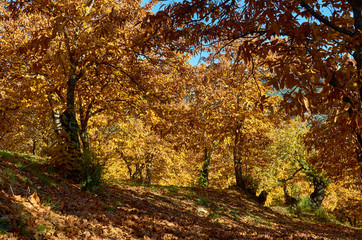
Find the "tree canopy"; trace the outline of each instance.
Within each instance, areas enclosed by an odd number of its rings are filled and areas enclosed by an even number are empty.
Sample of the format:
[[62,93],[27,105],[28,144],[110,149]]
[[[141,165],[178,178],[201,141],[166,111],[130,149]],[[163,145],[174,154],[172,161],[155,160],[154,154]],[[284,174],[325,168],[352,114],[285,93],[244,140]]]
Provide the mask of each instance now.
[[[79,0],[71,1],[40,0],[36,1],[0,1],[0,148],[46,156],[50,164],[67,177],[79,182],[88,190],[94,184],[92,177],[101,176],[111,179],[129,179],[147,184],[191,185],[225,188],[235,185],[255,196],[264,191],[271,193],[265,204],[272,204],[282,198],[291,204],[293,196],[307,195],[314,206],[320,207],[325,198],[330,210],[345,208],[351,216],[357,216],[361,199],[362,161],[362,2],[358,0],[265,0],[230,0],[138,1],[132,0],[110,1]],[[205,54],[198,65],[190,65],[190,59]],[[349,195],[349,200],[342,199],[341,194]],[[154,13],[151,8],[162,3]],[[344,204],[331,204],[334,200]]]

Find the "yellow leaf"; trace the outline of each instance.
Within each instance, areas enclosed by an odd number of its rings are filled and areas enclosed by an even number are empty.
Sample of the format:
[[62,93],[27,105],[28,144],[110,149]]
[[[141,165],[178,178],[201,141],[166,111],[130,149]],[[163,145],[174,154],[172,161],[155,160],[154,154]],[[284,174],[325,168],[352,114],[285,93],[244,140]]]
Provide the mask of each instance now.
[[303,101],[306,108],[309,113],[312,112],[310,110],[310,106],[309,101],[306,97],[303,97]]
[[338,118],[339,111],[338,109],[336,115],[334,119],[334,123],[336,123]]

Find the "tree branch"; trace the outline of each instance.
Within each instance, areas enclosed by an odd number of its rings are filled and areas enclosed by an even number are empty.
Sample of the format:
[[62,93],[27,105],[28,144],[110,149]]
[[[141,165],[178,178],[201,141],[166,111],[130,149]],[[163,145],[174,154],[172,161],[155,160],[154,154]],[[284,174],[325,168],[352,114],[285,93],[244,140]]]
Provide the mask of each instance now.
[[118,67],[106,62],[102,62],[102,64],[104,64],[113,68],[121,72],[127,76],[133,83],[137,85],[137,87],[139,87],[142,91],[147,92],[147,90],[134,79],[131,75],[126,72],[121,68]]
[[293,179],[298,172],[304,169],[303,165],[302,167],[295,171],[293,175],[286,179],[278,179],[279,182],[285,183],[290,180]]
[[85,14],[85,17],[88,16],[91,11],[92,8],[95,1],[93,0],[92,0],[86,5],[89,5],[87,10]]
[[347,35],[352,37],[356,36],[354,35],[356,34],[346,29],[339,27],[333,23],[328,20],[324,17],[315,12],[312,7],[303,1],[302,2],[301,0],[300,5],[304,8],[314,17],[322,23],[339,32]]

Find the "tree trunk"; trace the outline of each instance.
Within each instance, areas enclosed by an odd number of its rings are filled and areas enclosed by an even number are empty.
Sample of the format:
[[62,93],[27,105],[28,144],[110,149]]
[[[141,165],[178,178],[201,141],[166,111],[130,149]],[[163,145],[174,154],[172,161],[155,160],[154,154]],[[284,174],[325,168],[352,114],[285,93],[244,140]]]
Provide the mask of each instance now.
[[35,155],[36,154],[37,140],[36,139],[32,139],[32,154]]
[[353,221],[352,218],[348,216],[346,216],[347,219],[351,227],[356,227],[356,218],[355,216]]
[[84,105],[82,104],[82,100],[79,96],[79,109],[80,127],[80,141],[81,139],[83,153],[89,152],[89,142],[87,129],[88,127],[88,123],[90,116],[90,110],[93,104],[93,102],[91,102],[88,106],[88,108],[85,112],[84,109]]
[[342,209],[340,210],[339,219],[338,219],[342,224],[344,221],[344,210]]
[[79,127],[76,119],[76,115],[74,111],[74,105],[73,107],[69,107],[63,112],[61,116],[62,122],[62,126],[66,133],[67,133],[68,139],[66,148],[69,154],[70,154],[70,158],[78,157],[80,156],[80,152],[79,131]]
[[[356,50],[353,54],[354,59],[356,62],[358,81],[359,90],[360,98],[360,102],[362,102],[362,44],[360,43],[356,45]],[[351,4],[353,12],[355,29],[356,32],[361,31],[362,31],[362,1],[358,0],[349,0],[350,5]],[[359,144],[359,149],[357,152],[357,159],[360,164],[362,164],[362,142],[361,131],[360,129],[356,129],[356,133]],[[362,167],[361,170],[362,172]]]
[[153,166],[152,161],[147,165],[146,170],[146,174],[144,182],[146,184],[151,184],[152,176]]
[[138,164],[136,164],[136,169],[134,173],[132,175],[131,179],[142,183],[143,181],[143,175],[142,173],[143,165],[141,166]]
[[316,169],[313,168],[308,162],[304,162],[299,158],[295,159],[300,163],[301,167],[301,168],[296,171],[289,180],[290,179],[296,175],[296,173],[303,169],[304,169],[306,176],[310,179],[312,179],[314,190],[312,194],[310,196],[310,203],[312,208],[316,208],[320,207],[325,196],[325,190],[329,184],[329,182],[328,178],[324,177],[322,173],[318,173]]
[[122,158],[125,163],[128,170],[130,180],[131,178],[132,180],[132,174],[133,176],[132,171],[131,164],[127,161],[125,156],[124,156],[123,152],[120,152],[121,160]]
[[285,201],[285,205],[289,206],[290,205],[295,205],[297,202],[296,198],[293,197],[289,195],[288,190],[286,185],[286,183],[283,187]]
[[60,132],[63,128],[62,126],[61,115],[59,111],[55,111],[54,113],[53,111],[53,120],[55,133],[58,135],[60,134]]
[[241,188],[244,189],[245,187],[245,185],[243,181],[242,164],[241,147],[242,141],[241,136],[242,138],[241,129],[242,125],[241,121],[237,120],[236,122],[235,135],[233,153],[234,166],[236,182],[236,186]]
[[89,141],[88,137],[87,128],[81,128],[80,133],[80,137],[82,144],[83,153],[88,152],[89,152]]
[[310,202],[312,207],[315,208],[321,207],[322,202],[325,196],[325,190],[328,185],[324,180],[316,176],[314,177],[313,178],[314,190],[313,192],[310,196]]
[[66,109],[61,115],[62,126],[67,134],[68,138],[67,145],[66,147],[70,155],[69,157],[73,160],[81,155],[80,147],[79,136],[80,129],[76,118],[75,105],[75,90],[77,81],[81,78],[81,74],[75,74],[76,68],[72,66],[72,73],[70,77],[67,82],[67,96]]
[[207,147],[205,147],[204,152],[203,166],[201,170],[201,175],[199,179],[199,186],[204,187],[208,187],[209,185],[209,171],[210,163],[212,152],[213,151],[209,151]]

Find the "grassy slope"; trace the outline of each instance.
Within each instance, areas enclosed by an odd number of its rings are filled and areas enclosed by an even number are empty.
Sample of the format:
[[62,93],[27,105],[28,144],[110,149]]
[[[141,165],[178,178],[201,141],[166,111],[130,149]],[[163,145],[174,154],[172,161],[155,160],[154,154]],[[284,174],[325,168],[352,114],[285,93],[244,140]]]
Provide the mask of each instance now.
[[37,163],[28,157],[0,152],[0,239],[151,239],[362,239],[362,231],[338,225],[305,222],[274,212],[268,208],[260,206],[235,189],[217,190],[193,188],[183,188],[160,186],[134,186],[134,184],[124,184],[106,183],[101,194],[95,195],[80,191],[78,186],[71,183],[54,173],[47,171],[44,165]]

